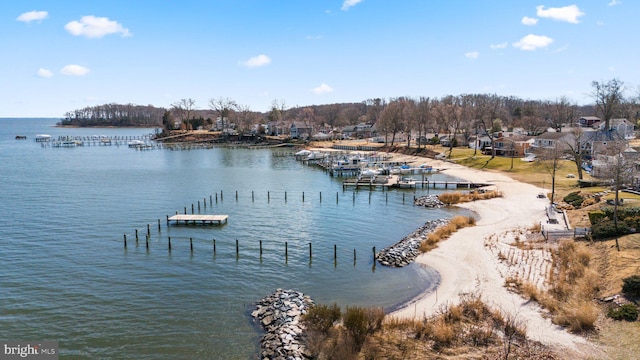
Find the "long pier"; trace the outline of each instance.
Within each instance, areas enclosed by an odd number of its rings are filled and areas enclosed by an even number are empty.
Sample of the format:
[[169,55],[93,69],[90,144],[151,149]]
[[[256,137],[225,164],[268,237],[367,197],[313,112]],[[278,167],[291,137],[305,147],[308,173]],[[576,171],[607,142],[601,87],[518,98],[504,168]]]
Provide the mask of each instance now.
[[371,189],[382,187],[387,189],[392,187],[405,188],[416,188],[419,184],[421,188],[442,189],[471,189],[485,187],[491,185],[484,183],[477,183],[465,181],[431,181],[427,179],[422,180],[410,178],[410,180],[396,175],[383,175],[370,177],[366,176],[362,176],[358,178],[351,178],[343,181],[343,189],[350,187],[360,188],[361,187],[367,187]]
[[216,215],[182,214],[178,214],[170,217],[167,216],[167,225],[169,225],[171,221],[175,221],[175,224],[179,224],[182,220],[186,224],[192,223],[195,224],[199,222],[203,224],[217,225],[221,225],[227,223],[228,215]]

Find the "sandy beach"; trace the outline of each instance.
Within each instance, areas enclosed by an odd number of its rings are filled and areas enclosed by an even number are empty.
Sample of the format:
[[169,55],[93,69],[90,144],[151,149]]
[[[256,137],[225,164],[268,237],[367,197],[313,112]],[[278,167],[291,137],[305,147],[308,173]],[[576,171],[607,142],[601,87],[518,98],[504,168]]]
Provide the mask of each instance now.
[[[505,175],[488,171],[480,171],[451,163],[429,159],[428,163],[452,176],[471,181],[492,183],[503,193],[503,197],[458,205],[473,211],[478,215],[476,226],[462,229],[443,242],[435,249],[418,257],[415,261],[438,270],[441,277],[441,282],[436,291],[424,294],[391,315],[396,317],[420,318],[433,315],[445,306],[458,302],[460,294],[471,293],[480,294],[484,301],[496,308],[515,317],[526,325],[528,336],[565,354],[573,354],[580,358],[606,358],[605,354],[584,338],[570,333],[563,328],[552,323],[548,318],[543,316],[544,312],[535,302],[528,301],[505,288],[505,279],[510,270],[499,258],[497,252],[488,244],[500,237],[506,237],[525,232],[536,224],[546,224],[545,206],[549,203],[546,198],[536,198],[544,189],[516,181]],[[425,162],[424,158],[413,157],[394,154],[394,158],[416,164]]]

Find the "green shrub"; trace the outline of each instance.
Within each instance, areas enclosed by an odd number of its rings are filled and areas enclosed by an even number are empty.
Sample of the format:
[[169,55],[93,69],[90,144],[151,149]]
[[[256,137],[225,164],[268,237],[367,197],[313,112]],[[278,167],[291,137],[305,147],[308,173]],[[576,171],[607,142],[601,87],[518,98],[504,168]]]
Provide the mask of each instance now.
[[604,220],[600,222],[592,225],[592,235],[594,239],[608,238],[619,235],[624,235],[630,233],[629,228],[624,221],[619,220],[617,226],[615,226],[613,221],[609,220]]
[[633,296],[637,297],[640,296],[640,275],[634,275],[623,279],[623,283],[622,290],[625,294],[629,296]]
[[566,203],[570,204],[576,208],[579,208],[584,200],[584,198],[580,195],[578,190],[577,192],[573,192],[564,197],[563,199]]
[[302,319],[303,323],[310,329],[316,330],[326,334],[336,321],[340,320],[341,315],[341,311],[338,305],[335,303],[330,306],[322,304],[312,306]]
[[624,219],[625,224],[630,228],[640,230],[640,216],[634,215],[636,216],[631,216]]
[[616,308],[610,307],[607,316],[613,319],[618,320],[634,321],[638,319],[639,312],[638,307],[633,304],[629,303]]
[[594,225],[601,222],[602,221],[607,218],[605,212],[599,210],[597,211],[589,212],[588,214],[591,225]]

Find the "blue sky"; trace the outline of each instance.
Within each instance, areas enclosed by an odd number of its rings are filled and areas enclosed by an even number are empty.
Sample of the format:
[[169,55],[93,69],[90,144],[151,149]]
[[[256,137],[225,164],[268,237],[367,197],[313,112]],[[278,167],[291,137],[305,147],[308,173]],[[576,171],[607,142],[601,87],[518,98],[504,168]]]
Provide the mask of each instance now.
[[274,99],[286,102],[286,107],[361,101],[374,97],[421,96],[437,97],[470,93],[493,93],[537,100],[552,100],[565,96],[579,104],[590,103],[591,82],[619,78],[633,94],[637,93],[640,75],[637,18],[640,13],[640,0],[545,1],[511,0],[301,0],[290,1],[262,0],[195,1],[141,0],[45,1],[25,0],[0,2],[0,117],[61,117],[69,110],[112,102],[168,107],[183,98],[194,98],[198,109],[206,109],[210,99],[229,98],[256,111],[267,111]]

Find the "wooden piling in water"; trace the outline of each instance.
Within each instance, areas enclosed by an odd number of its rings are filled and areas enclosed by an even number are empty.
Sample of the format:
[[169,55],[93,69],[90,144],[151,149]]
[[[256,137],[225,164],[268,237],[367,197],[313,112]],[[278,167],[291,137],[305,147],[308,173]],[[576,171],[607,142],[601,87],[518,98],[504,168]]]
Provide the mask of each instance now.
[[336,192],[336,204],[338,204],[339,200],[339,192]]
[[194,214],[195,213],[194,209],[194,205],[192,202],[191,207],[191,213]]
[[169,235],[168,240],[168,250],[171,251],[171,238]]
[[337,261],[337,246],[338,245],[334,244],[334,261]]
[[220,194],[220,200],[222,203],[223,199],[223,192],[221,189]]
[[285,242],[285,262],[288,262],[288,242]]
[[235,198],[237,202],[238,200],[238,192],[236,189],[235,194]]
[[235,240],[236,246],[236,257],[239,257],[239,243],[238,239]]
[[261,258],[263,254],[262,240],[260,240],[259,243],[259,254]]
[[200,203],[199,199],[197,203],[198,205],[198,211],[199,213],[201,209],[200,205]]
[[185,216],[187,213],[187,209],[188,208],[184,207],[184,212]]
[[158,232],[161,232],[161,223],[160,219],[157,220],[158,228]]
[[320,203],[322,203],[322,193],[320,190],[319,197]]
[[252,202],[254,202],[254,192],[252,189]]
[[302,202],[304,203],[305,198],[304,191],[302,193]]
[[149,237],[146,237],[146,248],[148,251],[149,247]]
[[124,234],[124,247],[126,250],[127,246],[127,243],[126,234]]
[[311,264],[312,258],[312,244],[313,243],[309,242],[309,260]]
[[217,239],[213,238],[213,252],[215,256],[216,253],[216,240]]
[[190,250],[193,254],[193,241],[191,237],[190,238]]
[[270,202],[270,192],[269,191],[267,192],[268,198],[268,202]]
[[138,241],[138,229],[135,229],[135,237],[137,243]]
[[287,201],[287,193],[285,190],[284,194],[285,204]]
[[150,235],[150,224],[147,224],[147,235],[151,236]]

